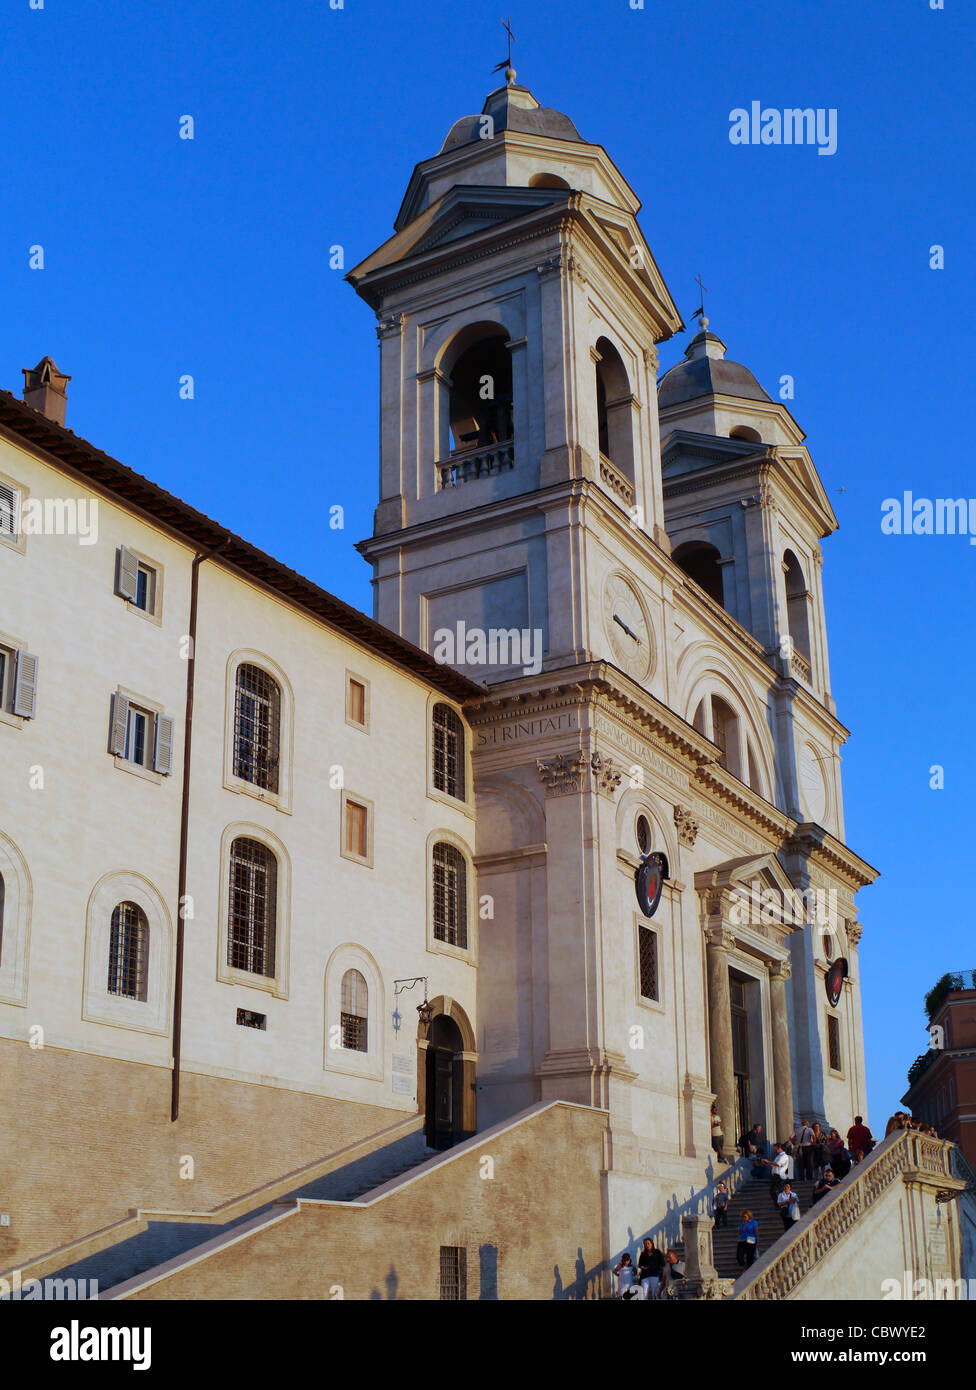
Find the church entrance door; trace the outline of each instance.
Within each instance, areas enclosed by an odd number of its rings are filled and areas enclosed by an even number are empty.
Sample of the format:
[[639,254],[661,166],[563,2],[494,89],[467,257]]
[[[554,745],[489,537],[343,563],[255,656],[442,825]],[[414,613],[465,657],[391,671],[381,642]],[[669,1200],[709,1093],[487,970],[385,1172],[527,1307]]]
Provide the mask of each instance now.
[[428,1146],[439,1149],[449,1148],[463,1136],[463,1039],[457,1023],[442,1013],[431,1021],[426,1061],[426,1137]]

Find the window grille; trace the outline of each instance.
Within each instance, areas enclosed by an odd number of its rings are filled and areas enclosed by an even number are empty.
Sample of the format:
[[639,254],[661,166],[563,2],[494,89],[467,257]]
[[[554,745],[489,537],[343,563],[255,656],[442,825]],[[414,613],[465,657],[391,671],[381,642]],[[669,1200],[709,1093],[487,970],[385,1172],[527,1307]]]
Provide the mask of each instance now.
[[365,977],[357,969],[349,969],[343,976],[341,988],[341,1039],[343,1048],[364,1052],[368,1051],[368,991]]
[[461,720],[454,710],[444,704],[437,704],[433,712],[433,778],[435,788],[460,800],[465,799],[464,768],[464,728]]
[[467,949],[467,903],[466,862],[463,855],[452,845],[440,841],[433,848],[433,905],[434,935],[436,939],[463,949]]
[[234,742],[234,775],[269,792],[277,793],[279,786],[279,757],[281,692],[277,682],[261,668],[245,663],[237,667]]
[[144,1001],[146,996],[149,925],[145,914],[139,906],[131,902],[123,902],[113,909],[111,921],[107,988],[111,994]]
[[466,1258],[466,1247],[447,1247],[441,1246],[440,1251],[440,1301],[467,1301]]
[[642,854],[646,854],[650,850],[651,840],[651,834],[649,822],[646,816],[640,815],[637,820],[636,831],[636,836],[639,850]]
[[657,933],[650,929],[640,925],[638,929],[639,944],[640,993],[643,998],[658,1001],[658,970]]
[[275,856],[265,845],[250,839],[242,838],[234,841],[231,848],[228,941],[228,963],[231,967],[272,978],[275,972],[275,949],[277,862]]
[[828,1015],[827,1020],[829,1069],[836,1071],[842,1071],[839,1018],[833,1015]]
[[236,1021],[238,1025],[259,1030],[266,1030],[267,1020],[267,1015],[240,1008],[236,1009]]

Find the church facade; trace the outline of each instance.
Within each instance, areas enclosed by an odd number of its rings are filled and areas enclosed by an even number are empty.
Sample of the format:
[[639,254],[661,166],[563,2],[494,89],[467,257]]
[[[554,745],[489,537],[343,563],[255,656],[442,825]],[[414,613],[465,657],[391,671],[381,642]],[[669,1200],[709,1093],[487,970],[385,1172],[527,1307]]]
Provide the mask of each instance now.
[[[130,1207],[205,1208],[420,1115],[423,1147],[434,1152],[554,1100],[606,1113],[606,1140],[593,1181],[605,1195],[607,1251],[655,1224],[714,1171],[710,1113],[715,1102],[729,1149],[748,1126],[784,1139],[801,1117],[845,1128],[866,1108],[855,895],[876,873],[845,842],[839,751],[847,735],[831,698],[820,542],[838,526],[798,425],[702,319],[679,364],[658,379],[657,346],[684,326],[637,221],[639,200],[610,156],[510,79],[413,171],[391,238],[348,275],[377,318],[380,362],[380,491],[372,535],[358,546],[374,573],[374,617],[369,620],[64,428],[66,379],[48,358],[27,375],[24,402],[0,392],[1,774],[0,1017],[8,1136],[39,1159],[15,1178],[0,1249],[13,1265],[70,1244]],[[99,507],[95,540],[33,526],[30,500]],[[667,869],[659,904],[649,915],[635,895],[635,871],[654,852]],[[848,969],[833,1003],[823,977],[838,957]]]

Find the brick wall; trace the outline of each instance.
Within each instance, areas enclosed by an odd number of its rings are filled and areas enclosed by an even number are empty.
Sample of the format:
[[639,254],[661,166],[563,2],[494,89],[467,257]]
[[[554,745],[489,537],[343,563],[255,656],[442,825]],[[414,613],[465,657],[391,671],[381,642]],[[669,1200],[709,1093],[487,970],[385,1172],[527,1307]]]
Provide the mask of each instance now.
[[[25,1044],[0,1039],[0,1129],[5,1159],[0,1167],[0,1211],[10,1213],[10,1227],[0,1227],[0,1270],[15,1266],[124,1217],[131,1206],[203,1211],[405,1118],[403,1112],[281,1089],[183,1073],[180,1120],[170,1122],[170,1070],[50,1048],[33,1051]],[[193,1157],[193,1179],[179,1177],[184,1154]]]
[[604,1255],[603,1136],[607,1116],[599,1112],[558,1104],[538,1111],[522,1122],[477,1136],[447,1161],[439,1160],[411,1179],[392,1183],[387,1193],[366,1206],[302,1203],[297,1213],[130,1296],[135,1299],[331,1299],[340,1288],[345,1299],[439,1299],[440,1246],[463,1246],[467,1253],[468,1299],[542,1300],[593,1297],[599,1292]]

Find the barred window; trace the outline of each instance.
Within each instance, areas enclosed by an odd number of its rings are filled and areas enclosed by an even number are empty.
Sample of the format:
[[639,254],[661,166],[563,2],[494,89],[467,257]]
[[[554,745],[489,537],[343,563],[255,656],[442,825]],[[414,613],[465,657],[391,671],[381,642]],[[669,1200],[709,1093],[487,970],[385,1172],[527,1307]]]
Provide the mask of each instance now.
[[467,1301],[466,1258],[466,1247],[447,1247],[441,1246],[440,1251],[440,1301]]
[[146,915],[136,903],[122,902],[113,909],[111,920],[107,987],[110,994],[145,1001],[147,992],[147,969],[149,938],[149,925]]
[[357,969],[349,969],[343,976],[341,987],[341,1036],[343,1048],[364,1052],[368,1051],[368,991],[365,977]]
[[829,1068],[834,1071],[842,1071],[842,1064],[839,1017],[833,1015],[827,1015],[827,1033]]
[[639,925],[638,932],[640,987],[641,997],[657,1002],[659,997],[658,988],[658,966],[657,933],[649,928]]
[[275,972],[277,861],[273,852],[260,842],[246,838],[237,838],[231,845],[228,939],[228,966],[272,978]]
[[243,662],[238,668],[236,679],[234,742],[234,775],[269,792],[277,793],[279,786],[279,758],[281,691],[276,681],[259,666]]
[[465,741],[462,721],[455,711],[445,704],[436,704],[433,713],[433,779],[435,788],[460,800],[465,799],[464,762]]
[[436,939],[463,949],[467,949],[467,868],[465,858],[453,845],[439,841],[433,848],[433,911],[434,935]]

